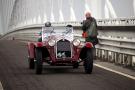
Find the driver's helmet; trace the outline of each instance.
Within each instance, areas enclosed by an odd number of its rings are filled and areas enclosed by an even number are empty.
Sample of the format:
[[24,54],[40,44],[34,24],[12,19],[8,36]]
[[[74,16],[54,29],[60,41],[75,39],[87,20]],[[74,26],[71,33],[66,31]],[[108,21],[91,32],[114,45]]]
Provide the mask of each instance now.
[[51,27],[51,22],[46,22],[45,25],[45,27]]

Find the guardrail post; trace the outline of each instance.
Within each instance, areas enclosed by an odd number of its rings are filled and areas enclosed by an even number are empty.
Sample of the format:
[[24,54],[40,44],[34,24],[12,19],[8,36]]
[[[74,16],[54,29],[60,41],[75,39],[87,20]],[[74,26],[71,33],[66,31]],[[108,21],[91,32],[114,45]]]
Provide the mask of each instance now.
[[114,64],[117,58],[116,55],[117,57],[116,52],[114,52]]
[[134,70],[135,68],[135,56],[130,57],[132,58],[132,66]]
[[122,63],[123,58],[123,54],[121,52],[119,55],[118,64],[121,65]]
[[123,65],[124,67],[128,67],[132,66],[132,56],[130,55],[126,55],[126,54],[122,57],[124,57],[123,60]]
[[98,49],[96,47],[96,61],[98,58]]
[[98,49],[98,57],[102,62],[102,49]]
[[106,56],[106,50],[102,49],[102,59],[103,61],[107,61]]
[[112,52],[112,63],[114,63],[115,59],[115,52]]
[[128,61],[127,64],[130,68],[132,65],[132,56],[130,55],[128,55],[127,60]]
[[97,59],[99,59],[99,49],[97,47],[96,54]]
[[102,50],[102,60],[105,61],[105,50]]
[[112,56],[112,52],[110,51],[108,51],[108,62],[111,62]]
[[105,50],[105,61],[108,61],[108,57],[109,53],[108,55],[108,50]]
[[126,66],[127,66],[127,61],[128,55],[124,54],[123,57],[124,57],[123,61],[123,65]]
[[104,61],[103,56],[104,54],[103,49],[100,49],[100,57],[101,61]]
[[115,64],[118,64],[119,57],[119,53],[117,52],[115,53],[116,57],[115,60]]

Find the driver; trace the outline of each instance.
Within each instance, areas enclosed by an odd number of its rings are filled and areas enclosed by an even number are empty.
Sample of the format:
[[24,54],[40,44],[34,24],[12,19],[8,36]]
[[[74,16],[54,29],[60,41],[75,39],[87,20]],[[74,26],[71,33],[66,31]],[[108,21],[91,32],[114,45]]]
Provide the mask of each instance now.
[[[42,31],[40,31],[39,36],[41,37],[38,38],[38,42],[42,42]],[[51,27],[51,22],[46,22],[45,25],[45,27]]]

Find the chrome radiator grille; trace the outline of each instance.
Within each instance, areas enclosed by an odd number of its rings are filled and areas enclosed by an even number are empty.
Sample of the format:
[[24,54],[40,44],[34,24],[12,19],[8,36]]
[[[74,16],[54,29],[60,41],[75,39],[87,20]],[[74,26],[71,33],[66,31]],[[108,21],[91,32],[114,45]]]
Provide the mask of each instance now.
[[57,56],[58,58],[62,58],[71,57],[71,48],[70,41],[66,40],[61,40],[57,42]]

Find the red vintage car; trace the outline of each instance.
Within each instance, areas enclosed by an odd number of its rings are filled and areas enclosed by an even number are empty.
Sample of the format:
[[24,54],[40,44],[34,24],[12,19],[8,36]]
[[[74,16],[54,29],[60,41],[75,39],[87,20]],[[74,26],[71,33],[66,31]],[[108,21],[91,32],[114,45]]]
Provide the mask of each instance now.
[[80,62],[84,62],[84,69],[86,73],[91,73],[93,68],[93,56],[92,54],[93,46],[91,42],[84,42],[84,39],[74,36],[74,30],[72,26],[70,25],[66,25],[68,26],[53,26],[43,26],[42,29],[42,39],[41,41],[33,42],[29,42],[28,45],[28,56],[29,68],[31,69],[35,69],[36,74],[41,74],[43,70],[43,63],[47,63],[52,66],[64,66],[66,65],[71,66],[72,64],[73,68],[78,68]]

